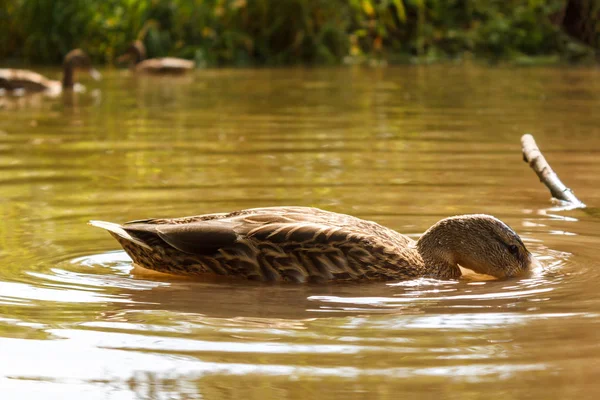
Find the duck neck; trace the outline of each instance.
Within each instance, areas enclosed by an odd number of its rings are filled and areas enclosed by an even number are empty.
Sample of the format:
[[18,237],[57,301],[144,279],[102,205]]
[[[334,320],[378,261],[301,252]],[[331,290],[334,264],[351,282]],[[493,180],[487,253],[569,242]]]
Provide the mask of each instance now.
[[455,243],[449,231],[447,220],[442,220],[426,231],[417,243],[417,249],[423,261],[427,274],[431,277],[439,279],[457,279],[462,275],[458,264],[456,255],[457,253]]
[[67,60],[64,64],[63,70],[63,74],[62,87],[66,89],[69,88],[67,89],[73,88],[74,84],[74,70],[73,66],[71,62]]
[[135,50],[133,52],[134,65],[136,65],[140,63],[140,62],[144,60],[144,56],[142,52],[137,48],[135,48]]
[[136,65],[141,62],[146,58],[146,52],[145,47],[141,41],[135,41],[131,46],[129,50],[130,53],[132,57],[134,64],[135,65]]

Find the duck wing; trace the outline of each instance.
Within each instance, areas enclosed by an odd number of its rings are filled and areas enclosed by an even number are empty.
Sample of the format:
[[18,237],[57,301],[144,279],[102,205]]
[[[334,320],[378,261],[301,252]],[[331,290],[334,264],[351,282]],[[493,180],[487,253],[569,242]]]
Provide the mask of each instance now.
[[163,58],[155,58],[142,61],[136,65],[136,70],[141,71],[159,73],[183,73],[194,68],[195,64],[194,61],[169,57]]
[[151,247],[157,244],[155,239],[159,238],[174,248],[186,253],[200,255],[210,255],[223,248],[235,245],[236,242],[253,241],[259,241],[265,243],[303,243],[318,242],[323,244],[330,240],[342,240],[338,237],[334,237],[335,233],[341,231],[341,227],[333,224],[331,215],[326,219],[324,215],[333,214],[310,208],[296,207],[274,207],[243,210],[231,213],[221,213],[171,219],[151,219],[131,221],[118,227],[126,233]]
[[28,91],[44,91],[52,85],[51,81],[42,75],[29,70],[11,69],[0,69],[0,88],[11,90],[24,89]]
[[149,223],[144,223],[126,224],[122,228],[130,234],[143,240],[144,234],[154,234],[169,245],[178,250],[190,254],[205,255],[213,253],[224,247],[233,245],[238,238],[236,233],[231,224],[214,221],[208,221],[194,222],[186,224],[161,224],[157,225]]
[[[173,219],[156,219],[133,221],[119,226],[93,224],[107,229],[121,237],[149,249],[158,249],[172,259],[181,259],[188,264],[199,263],[203,271],[212,270],[220,274],[240,276],[248,278],[269,281],[285,280],[298,282],[315,281],[368,279],[389,279],[403,272],[398,268],[405,269],[404,273],[413,275],[408,266],[413,256],[409,248],[414,242],[410,239],[375,223],[344,215],[305,207],[276,207],[244,210],[226,214],[213,214]],[[183,254],[175,255],[176,250]]]

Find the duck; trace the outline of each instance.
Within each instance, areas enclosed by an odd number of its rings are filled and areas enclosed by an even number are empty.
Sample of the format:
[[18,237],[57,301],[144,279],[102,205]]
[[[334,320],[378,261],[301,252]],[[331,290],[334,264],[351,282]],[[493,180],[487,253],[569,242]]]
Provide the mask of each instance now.
[[74,49],[65,56],[63,64],[63,74],[62,81],[51,80],[38,73],[29,70],[15,69],[0,69],[0,88],[12,92],[18,91],[31,92],[46,92],[59,93],[65,89],[73,89],[75,86],[74,74],[76,69],[82,69],[87,71],[91,77],[97,80],[101,78],[101,74],[97,70],[93,68],[89,57],[82,49]]
[[131,61],[131,68],[137,72],[153,74],[183,74],[194,69],[195,63],[192,61],[179,58],[170,57],[146,59],[146,50],[144,45],[141,40],[136,40],[128,47],[124,54],[117,59],[117,62]]
[[506,224],[495,217],[483,214],[474,214],[454,216],[443,219],[431,226],[417,241],[377,223],[348,215],[308,207],[286,206],[247,209],[226,213],[218,213],[176,218],[136,220],[122,224],[100,221],[90,221],[90,225],[107,230],[120,244],[136,265],[153,271],[175,275],[200,276],[224,276],[266,282],[315,283],[349,281],[398,281],[422,278],[453,280],[462,277],[461,266],[476,273],[498,278],[507,278],[521,275],[539,264],[536,258],[529,252],[518,234]]

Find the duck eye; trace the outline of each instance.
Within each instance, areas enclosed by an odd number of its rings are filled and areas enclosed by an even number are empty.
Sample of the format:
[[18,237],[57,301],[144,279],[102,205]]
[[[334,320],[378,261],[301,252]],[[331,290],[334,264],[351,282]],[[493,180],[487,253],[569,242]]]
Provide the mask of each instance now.
[[515,245],[509,245],[508,248],[511,253],[516,256],[517,254],[518,256],[518,247]]

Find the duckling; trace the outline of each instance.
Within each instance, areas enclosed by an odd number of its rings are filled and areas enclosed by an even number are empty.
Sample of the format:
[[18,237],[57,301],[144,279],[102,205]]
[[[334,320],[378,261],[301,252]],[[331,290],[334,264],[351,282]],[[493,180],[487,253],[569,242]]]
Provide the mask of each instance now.
[[144,44],[139,40],[135,40],[128,48],[124,54],[117,59],[117,62],[123,62],[128,60],[132,61],[131,67],[137,72],[140,72],[154,74],[182,74],[193,69],[195,65],[193,61],[177,58],[170,57],[146,59],[146,50]]
[[55,93],[59,93],[64,89],[73,89],[75,85],[74,78],[74,73],[76,69],[84,69],[96,80],[101,78],[100,73],[92,67],[90,59],[86,53],[80,49],[76,49],[71,51],[65,56],[63,64],[63,77],[62,81],[51,80],[39,74],[29,70],[13,69],[0,69],[0,89],[11,91],[40,92],[45,91]]
[[171,219],[152,219],[132,221],[121,225],[100,221],[90,221],[91,225],[108,230],[138,266],[155,271],[181,275],[222,275],[269,282],[289,281],[298,283],[340,281],[403,280],[425,277],[440,279],[458,279],[461,275],[460,266],[478,273],[500,278],[517,276],[537,264],[537,260],[527,249],[520,238],[509,226],[492,216],[480,214],[455,216],[441,220],[426,231],[417,242],[377,223],[350,216],[307,207],[268,207]]

